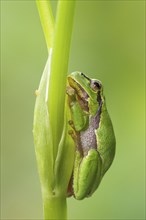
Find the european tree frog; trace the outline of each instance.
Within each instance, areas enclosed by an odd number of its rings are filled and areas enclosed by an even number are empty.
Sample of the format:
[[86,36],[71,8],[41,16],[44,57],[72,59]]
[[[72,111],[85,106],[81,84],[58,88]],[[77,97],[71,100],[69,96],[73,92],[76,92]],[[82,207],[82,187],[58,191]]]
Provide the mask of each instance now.
[[70,190],[70,194],[74,195],[75,198],[80,200],[90,196],[97,188],[103,176],[110,166],[113,160],[115,152],[115,146],[116,144],[114,132],[111,120],[107,111],[105,102],[105,98],[103,94],[103,88],[102,83],[98,80],[89,78],[84,74],[80,72],[74,72],[68,76],[68,83],[67,90],[68,100],[68,104],[71,114],[71,119],[69,120],[70,128],[69,133],[72,137],[76,146],[75,159],[73,172],[72,179],[72,190]]

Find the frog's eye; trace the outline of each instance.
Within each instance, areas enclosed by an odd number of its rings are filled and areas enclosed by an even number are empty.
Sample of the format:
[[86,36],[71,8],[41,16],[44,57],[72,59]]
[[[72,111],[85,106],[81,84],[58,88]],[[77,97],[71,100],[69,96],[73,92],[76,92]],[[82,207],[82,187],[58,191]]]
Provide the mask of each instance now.
[[91,80],[91,84],[90,84],[92,89],[95,91],[97,91],[101,89],[102,87],[101,83],[98,81]]
[[97,82],[94,82],[94,86],[96,86],[100,91],[101,87],[101,83]]

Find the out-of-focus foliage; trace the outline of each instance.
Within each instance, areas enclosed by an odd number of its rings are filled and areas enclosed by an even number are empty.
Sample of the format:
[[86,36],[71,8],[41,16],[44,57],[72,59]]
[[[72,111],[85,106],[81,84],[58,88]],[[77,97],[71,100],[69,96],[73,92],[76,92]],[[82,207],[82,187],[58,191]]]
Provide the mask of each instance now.
[[[144,1],[77,1],[70,59],[69,72],[80,70],[91,77],[100,79],[103,83],[108,109],[112,119],[117,141],[117,148],[115,160],[110,170],[104,178],[99,188],[92,197],[79,202],[72,198],[68,199],[68,208],[69,218],[76,219],[144,219],[144,156],[144,86],[144,42],[145,38],[144,27]],[[42,219],[42,205],[40,187],[33,144],[32,129],[33,114],[35,99],[34,92],[38,86],[41,74],[47,58],[47,50],[44,37],[35,3],[35,1],[2,1],[1,6],[2,18],[1,22],[2,58],[2,68],[1,85],[2,97],[1,101],[2,119],[2,146],[1,150],[2,156],[2,180],[1,178],[2,192],[1,196],[2,202],[2,219]],[[56,5],[56,1],[52,1],[54,12]]]

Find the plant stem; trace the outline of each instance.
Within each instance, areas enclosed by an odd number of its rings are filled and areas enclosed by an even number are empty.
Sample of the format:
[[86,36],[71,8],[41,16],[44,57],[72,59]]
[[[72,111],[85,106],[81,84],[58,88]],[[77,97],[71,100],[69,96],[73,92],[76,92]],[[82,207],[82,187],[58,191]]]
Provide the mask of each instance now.
[[56,158],[58,147],[61,137],[63,129],[64,119],[65,94],[66,86],[66,80],[68,68],[68,64],[70,47],[71,38],[73,22],[73,18],[75,5],[75,0],[71,1],[66,0],[62,1],[60,0],[58,3],[57,13],[57,17],[55,27],[55,33],[53,47],[51,65],[51,74],[50,79],[49,96],[48,105],[50,117],[52,132],[53,136],[53,140],[54,158]]
[[53,43],[54,31],[54,18],[52,12],[51,6],[49,0],[36,0],[36,2],[38,10],[40,17],[41,22],[47,45],[48,50],[52,47]]
[[[62,136],[64,124],[65,97],[66,83],[71,38],[73,22],[73,18],[75,5],[75,0],[58,0],[57,16],[54,33],[54,21],[49,0],[36,0],[37,5],[47,44],[48,50],[51,48],[50,53],[50,61],[49,66],[45,73],[46,74],[50,73],[50,77],[45,77],[45,88],[43,87],[42,93],[38,98],[36,110],[34,132],[38,162],[42,187],[44,214],[44,218],[47,219],[65,220],[67,218],[66,209],[66,194],[68,182],[72,172],[73,162],[73,148],[63,151],[63,147],[58,148]],[[48,91],[47,99],[43,100],[46,93],[46,87]],[[40,132],[40,123],[43,126]],[[70,164],[66,163],[69,159]],[[68,147],[68,143],[67,145],[62,145]],[[59,166],[59,172],[57,169]],[[47,109],[46,106],[46,101],[47,103]]]
[[44,219],[46,220],[50,219],[48,220],[54,220],[52,219],[59,220],[65,220],[67,217],[67,211],[66,202],[66,198],[58,197],[51,197],[53,198],[44,199]]

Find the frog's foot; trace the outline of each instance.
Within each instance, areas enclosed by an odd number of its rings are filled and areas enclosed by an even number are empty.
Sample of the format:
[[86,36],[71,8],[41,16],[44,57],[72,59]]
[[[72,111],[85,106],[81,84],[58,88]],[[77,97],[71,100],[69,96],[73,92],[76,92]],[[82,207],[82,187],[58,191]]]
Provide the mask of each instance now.
[[66,92],[69,97],[70,95],[70,97],[75,95],[76,92],[75,91],[72,87],[68,86],[66,88]]
[[79,132],[77,132],[74,130],[69,130],[68,133],[72,138],[75,144],[76,148],[76,149],[80,149],[80,136]]
[[74,131],[73,130],[69,130],[68,133],[72,138],[75,143],[77,138],[77,137]]
[[72,127],[74,131],[75,129],[74,125],[73,120],[69,120],[68,123],[71,127],[71,129]]

